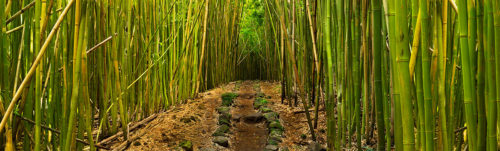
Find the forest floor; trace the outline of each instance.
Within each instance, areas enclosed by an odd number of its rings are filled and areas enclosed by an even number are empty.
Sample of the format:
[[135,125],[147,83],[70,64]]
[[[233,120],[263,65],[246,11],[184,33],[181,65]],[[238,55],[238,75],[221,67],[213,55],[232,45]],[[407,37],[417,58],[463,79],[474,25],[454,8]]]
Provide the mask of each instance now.
[[[245,120],[238,120],[253,115],[261,113],[253,107],[253,101],[258,91],[262,92],[269,103],[268,107],[279,114],[279,119],[284,128],[284,133],[278,146],[280,150],[300,151],[307,150],[311,150],[312,146],[316,145],[326,146],[326,114],[323,110],[319,112],[317,135],[317,143],[312,142],[305,115],[301,107],[291,107],[286,104],[281,104],[281,99],[280,84],[275,82],[249,81],[239,81],[227,84],[200,94],[198,98],[190,100],[183,104],[173,107],[168,111],[157,114],[156,118],[138,129],[130,132],[129,138],[134,138],[126,150],[156,151],[157,150],[191,150],[180,147],[190,143],[192,150],[208,151],[231,150],[239,151],[250,150],[264,150],[268,141],[268,135],[269,131],[265,123],[260,121],[248,122]],[[234,103],[231,107],[232,120],[228,136],[228,147],[224,147],[213,142],[214,138],[212,135],[218,128],[218,114],[217,109],[221,104],[221,93],[234,92],[240,95],[234,99]],[[111,148],[115,148],[124,142],[122,137],[108,144]]]

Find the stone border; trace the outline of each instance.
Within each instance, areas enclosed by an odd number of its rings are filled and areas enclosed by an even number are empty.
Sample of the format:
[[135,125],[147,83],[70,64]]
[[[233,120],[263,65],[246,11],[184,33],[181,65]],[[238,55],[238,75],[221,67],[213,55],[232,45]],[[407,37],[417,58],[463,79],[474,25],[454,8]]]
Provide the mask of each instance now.
[[266,121],[267,127],[269,131],[267,144],[264,150],[267,151],[275,151],[280,150],[279,145],[282,141],[282,139],[284,135],[284,130],[285,130],[280,121],[278,113],[273,111],[272,109],[268,107],[269,101],[265,99],[266,97],[264,93],[260,92],[260,89],[255,89],[258,90],[256,97],[254,101],[254,109],[258,110],[259,113],[262,113]]
[[213,137],[214,135],[213,141],[214,143],[224,147],[229,147],[229,136],[226,134],[230,132],[231,122],[231,116],[232,116],[230,112],[231,107],[234,102],[234,99],[239,95],[236,93],[229,92],[221,95],[222,102],[221,106],[217,108],[217,112],[219,113],[218,122],[219,127],[216,130],[212,135]]

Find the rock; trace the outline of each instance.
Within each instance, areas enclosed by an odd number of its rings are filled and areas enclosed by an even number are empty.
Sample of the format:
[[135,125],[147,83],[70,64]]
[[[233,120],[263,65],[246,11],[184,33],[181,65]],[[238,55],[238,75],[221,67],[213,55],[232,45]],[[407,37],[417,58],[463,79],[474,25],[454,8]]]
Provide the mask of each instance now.
[[321,144],[318,143],[313,141],[313,142],[310,143],[308,147],[308,150],[311,151],[322,151],[326,149],[322,148]]
[[274,121],[273,121],[269,124],[269,128],[273,129],[284,130],[283,126],[282,126],[278,120]]
[[270,139],[274,140],[278,142],[282,142],[282,131],[276,130],[271,130],[271,133],[269,135],[269,139]]
[[235,93],[225,93],[221,95],[222,101],[222,105],[225,106],[229,106],[233,104],[233,99],[237,97],[239,95]]
[[227,92],[229,93],[225,93],[221,95],[222,101],[222,106],[231,106],[233,103],[233,99],[237,97],[239,95],[235,93],[231,93]]
[[285,146],[281,148],[280,147],[279,151],[289,151],[288,147]]
[[269,139],[273,140],[277,142],[282,142],[281,136],[269,136]]
[[229,117],[226,117],[220,116],[218,121],[218,125],[230,125]]
[[221,117],[225,118],[230,119],[232,115],[229,113],[223,113],[218,116]]
[[269,102],[265,99],[261,98],[257,98],[256,100],[255,98],[254,105],[253,103],[255,109],[257,109],[261,107],[262,106],[264,106],[268,104]]
[[224,136],[226,132],[227,133],[229,130],[229,126],[224,124],[220,126],[212,135],[213,136]]
[[269,138],[267,144],[270,145],[278,145],[279,143],[280,142],[270,139]]
[[200,148],[199,151],[218,151],[216,149],[210,148]]
[[185,140],[186,141],[182,141],[179,145],[180,147],[187,151],[191,151],[193,150],[193,146],[191,141]]
[[264,113],[263,115],[265,119],[269,122],[273,121],[278,120],[279,116],[278,113],[274,112],[267,112],[269,113]]
[[241,115],[237,114],[236,114],[232,116],[231,120],[239,122],[241,117]]
[[250,123],[256,123],[261,122],[264,118],[263,114],[261,113],[251,113],[244,117],[245,122]]
[[262,113],[266,113],[271,112],[273,111],[269,108],[264,106],[261,106],[259,109],[259,111]]
[[233,100],[232,99],[230,100],[224,100],[223,98],[222,102],[222,106],[231,106],[233,104]]
[[230,120],[232,115],[229,113],[222,113],[221,115],[220,113],[218,120],[218,124],[221,125],[225,124],[230,125]]
[[228,147],[229,146],[228,139],[227,137],[222,136],[218,136],[214,138],[213,141],[215,143],[219,145],[224,147]]
[[215,110],[219,111],[217,112],[221,114],[224,113],[229,113],[230,109],[230,107],[228,107],[222,106],[224,107],[219,107]]
[[283,135],[283,131],[278,129],[271,129],[270,134],[268,135],[273,136],[274,135],[275,136],[279,136],[277,135],[282,136]]
[[276,151],[280,148],[276,145],[266,145],[265,150],[266,151]]

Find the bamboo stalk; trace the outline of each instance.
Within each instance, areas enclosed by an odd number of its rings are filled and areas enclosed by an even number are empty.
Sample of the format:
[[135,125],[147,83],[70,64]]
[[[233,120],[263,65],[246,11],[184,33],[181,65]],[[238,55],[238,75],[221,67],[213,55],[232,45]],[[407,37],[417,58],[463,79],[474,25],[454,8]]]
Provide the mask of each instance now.
[[[460,38],[460,47],[462,58],[462,69],[464,96],[464,100],[466,120],[467,126],[471,129],[475,130],[477,125],[476,120],[477,118],[473,116],[475,110],[473,105],[475,101],[475,87],[473,81],[473,77],[471,77],[472,70],[470,60],[470,56],[468,52],[468,46],[467,39],[468,35],[467,33],[468,23],[466,22],[467,14],[463,13],[459,13],[458,16],[459,20]],[[470,147],[474,150],[477,148],[477,143],[476,141],[477,135],[475,131],[468,131],[467,135]],[[460,12],[466,12],[466,0],[459,0],[459,4],[458,7]]]
[[[28,85],[30,80],[34,73],[36,68],[40,62],[47,48],[50,41],[56,32],[64,17],[69,10],[71,5],[73,4],[74,0],[71,0],[67,5],[64,10],[59,17],[56,23],[47,37],[38,54],[32,66],[26,76],[23,80],[15,94],[5,113],[5,115],[10,115],[12,112],[17,101],[21,96],[21,93],[24,88]],[[0,124],[0,132],[2,131],[7,121],[8,116],[4,116]]]
[[412,117],[412,107],[411,100],[412,100],[409,88],[410,86],[409,64],[410,54],[408,46],[409,41],[408,34],[408,30],[406,17],[407,11],[405,1],[400,0],[396,0],[395,6],[396,10],[396,32],[398,39],[397,38],[396,53],[398,54],[397,59],[398,65],[399,75],[397,75],[400,82],[401,94],[401,108],[402,116],[405,117],[402,122],[403,128],[403,147],[405,151],[412,151],[415,149],[414,128],[414,123],[413,119],[408,117]]
[[382,70],[381,63],[382,65],[382,27],[381,29],[382,21],[382,1],[378,0],[374,0],[372,3],[372,19],[373,17],[372,24],[372,39],[373,59],[374,67],[373,71],[374,77],[375,103],[376,107],[377,127],[378,138],[377,143],[378,141],[377,150],[381,151],[385,150],[385,127],[383,111],[383,105],[382,82],[381,78]]

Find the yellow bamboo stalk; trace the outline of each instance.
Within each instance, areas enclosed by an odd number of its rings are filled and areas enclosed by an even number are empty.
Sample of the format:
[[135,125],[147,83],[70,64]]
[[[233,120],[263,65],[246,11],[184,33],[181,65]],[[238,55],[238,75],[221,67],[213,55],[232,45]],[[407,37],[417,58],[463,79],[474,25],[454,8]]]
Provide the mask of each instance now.
[[414,73],[415,67],[418,51],[420,41],[421,23],[421,15],[420,10],[417,17],[417,19],[414,36],[413,38],[412,49],[409,67],[410,69],[410,77],[413,77]]

